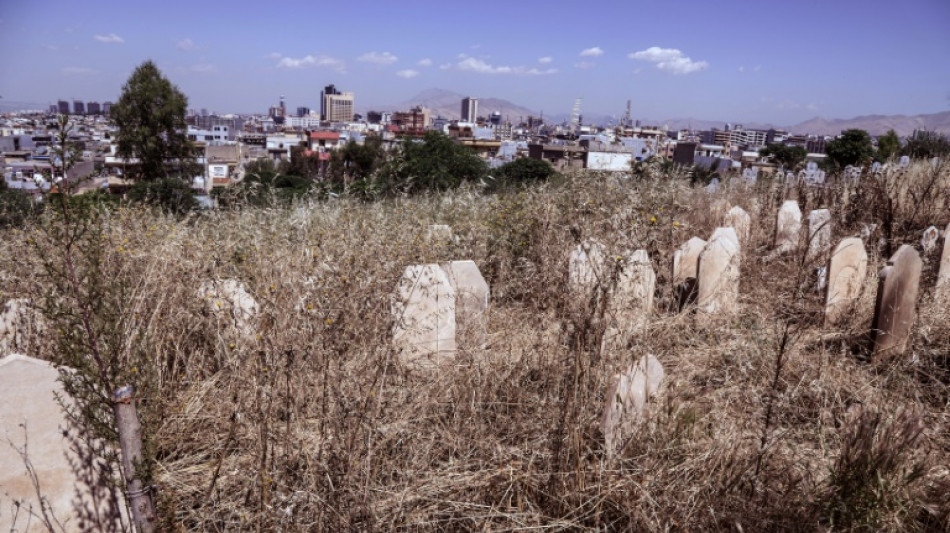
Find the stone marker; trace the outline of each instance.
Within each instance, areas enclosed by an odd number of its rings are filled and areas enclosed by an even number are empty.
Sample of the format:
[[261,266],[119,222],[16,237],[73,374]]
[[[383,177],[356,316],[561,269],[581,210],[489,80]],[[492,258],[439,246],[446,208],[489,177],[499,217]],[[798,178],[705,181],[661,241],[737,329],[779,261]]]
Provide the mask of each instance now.
[[842,240],[835,249],[831,257],[828,268],[828,285],[826,294],[825,321],[831,325],[836,325],[842,322],[850,313],[861,295],[867,274],[868,258],[863,242],[860,238],[851,237]]
[[707,186],[706,184],[705,191],[708,193],[714,193],[718,191],[720,186],[720,182],[719,178],[712,178]]
[[944,231],[944,238],[942,256],[939,267],[936,285],[937,289],[936,293],[937,297],[945,297],[950,300],[950,223]]
[[724,226],[730,227],[734,228],[741,243],[743,244],[747,243],[750,235],[751,219],[750,215],[743,209],[739,206],[733,206],[727,213],[724,220]]
[[435,264],[407,266],[399,283],[391,308],[394,320],[393,333],[393,343],[403,363],[425,365],[438,362],[453,355],[456,350],[456,293],[443,269]]
[[429,225],[426,231],[425,238],[426,242],[435,243],[446,243],[451,242],[454,236],[451,226],[442,224],[437,224],[435,225]]
[[901,356],[906,351],[916,317],[916,308],[922,265],[922,261],[918,253],[912,246],[902,245],[879,273],[879,281],[872,330],[874,341],[873,358],[883,360]]
[[490,293],[489,287],[474,261],[468,260],[464,261],[454,261],[442,264],[441,267],[446,273],[448,280],[456,295],[455,311],[457,334],[464,332],[474,336],[481,340],[486,332]]
[[930,226],[923,232],[921,240],[921,246],[925,255],[928,255],[933,252],[936,248],[940,233],[938,229],[934,226]]
[[880,162],[873,162],[871,166],[871,172],[873,173],[877,173],[882,170],[882,166]]
[[583,294],[589,291],[600,282],[607,283],[606,250],[603,244],[593,240],[588,240],[579,245],[572,251],[569,261],[569,286],[573,292]]
[[609,383],[605,400],[605,406],[601,421],[601,427],[605,440],[605,449],[607,456],[611,457],[620,451],[625,441],[631,437],[650,397],[656,394],[661,386],[665,376],[664,368],[654,355],[646,355],[626,371],[613,375]]
[[693,237],[678,248],[674,254],[672,280],[674,291],[674,297],[678,305],[678,309],[682,310],[688,305],[695,302],[698,292],[698,272],[699,256],[708,242],[697,237]]
[[605,348],[610,351],[619,350],[626,346],[630,337],[646,326],[653,308],[656,279],[656,275],[646,250],[638,250],[620,258],[619,270],[616,285],[613,289],[607,311],[608,321],[604,341]]
[[905,155],[900,158],[898,164],[899,168],[906,168],[910,163],[910,157]]
[[[64,531],[90,531],[95,529],[93,524],[81,525],[79,508],[84,508],[102,517],[104,526],[118,518],[106,519],[105,507],[108,502],[101,500],[97,508],[93,503],[93,491],[101,498],[104,484],[92,488],[83,476],[96,474],[91,461],[76,454],[72,444],[77,441],[75,430],[68,427],[66,417],[55,395],[64,394],[57,369],[48,362],[17,354],[0,359],[0,507],[0,531],[46,531],[41,519],[30,515],[30,511],[42,517],[36,488],[32,482],[21,452],[25,453],[35,473],[41,495],[48,505],[47,512],[53,524],[61,523]],[[15,509],[14,502],[22,502],[19,511]],[[77,465],[75,471],[69,461]]]
[[713,235],[700,254],[698,270],[698,293],[697,304],[700,311],[706,313],[728,313],[736,311],[738,300],[739,279],[741,255],[739,243],[733,228],[717,228]]
[[253,321],[259,311],[259,306],[253,297],[247,292],[243,283],[233,279],[213,280],[203,282],[198,291],[198,296],[203,299],[211,312],[216,315],[224,317],[235,329],[243,334],[250,335],[253,331]]
[[789,200],[784,202],[778,213],[775,237],[775,244],[776,248],[782,251],[791,251],[798,247],[802,223],[802,214],[797,201]]
[[0,310],[0,356],[16,352],[28,352],[37,345],[46,328],[45,321],[40,313],[29,299],[22,298],[8,300]]
[[808,216],[808,251],[807,256],[808,260],[817,260],[821,259],[830,251],[831,243],[831,215],[829,209],[818,209],[810,212]]
[[744,169],[741,174],[741,176],[746,182],[750,184],[754,184],[757,182],[758,174],[758,170],[759,170],[757,166],[753,166]]

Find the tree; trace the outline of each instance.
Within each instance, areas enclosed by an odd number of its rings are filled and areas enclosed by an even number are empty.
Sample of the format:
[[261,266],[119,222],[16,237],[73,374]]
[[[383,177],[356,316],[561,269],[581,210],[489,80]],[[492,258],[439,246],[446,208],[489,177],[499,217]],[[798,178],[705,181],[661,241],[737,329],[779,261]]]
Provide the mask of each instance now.
[[428,131],[421,140],[412,139],[404,141],[397,155],[387,168],[384,177],[391,187],[409,193],[431,190],[445,190],[456,187],[465,181],[476,181],[487,176],[488,166],[473,150],[455,143],[451,138],[438,131]]
[[870,135],[865,130],[857,129],[844,130],[839,137],[827,143],[826,148],[827,162],[832,170],[839,170],[849,165],[861,165],[873,157],[874,151]]
[[806,148],[799,146],[790,146],[778,143],[772,143],[759,150],[760,157],[771,157],[773,161],[781,165],[788,170],[793,170],[799,166],[804,162],[807,155]]
[[185,116],[187,107],[187,98],[160,71],[152,61],[147,61],[136,68],[123,87],[121,96],[111,110],[111,116],[119,130],[117,137],[117,155],[124,158],[138,158],[139,164],[130,170],[129,177],[141,180],[155,180],[174,176],[183,177],[189,181],[196,169],[194,147],[187,137]]
[[907,141],[907,143],[901,151],[902,155],[906,155],[914,158],[929,159],[935,157],[945,157],[950,155],[950,140],[947,135],[935,131],[917,130]]
[[874,159],[882,163],[899,153],[901,147],[899,138],[894,129],[890,129],[887,133],[878,137],[878,145],[877,152]]
[[524,158],[512,161],[501,166],[494,172],[495,184],[495,188],[500,188],[508,186],[526,185],[534,183],[546,181],[557,173],[555,170],[548,162],[542,160],[529,158]]

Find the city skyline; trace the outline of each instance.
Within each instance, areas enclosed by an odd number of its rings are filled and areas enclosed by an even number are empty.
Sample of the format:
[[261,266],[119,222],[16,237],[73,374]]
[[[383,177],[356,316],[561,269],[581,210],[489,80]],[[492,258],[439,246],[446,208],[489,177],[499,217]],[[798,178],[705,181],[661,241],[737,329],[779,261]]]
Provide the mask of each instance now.
[[131,9],[114,2],[41,2],[9,6],[0,16],[0,42],[9,52],[0,64],[0,102],[34,102],[46,106],[59,100],[114,101],[133,68],[149,58],[189,97],[189,107],[223,112],[262,113],[285,94],[288,108],[320,108],[320,91],[329,83],[355,94],[356,110],[400,104],[425,89],[440,88],[480,98],[497,97],[552,115],[569,114],[575,98],[584,97],[584,114],[619,115],[631,98],[633,116],[656,119],[682,117],[790,124],[816,117],[847,118],[860,115],[937,113],[950,109],[950,71],[938,65],[950,52],[950,2],[917,0],[899,5],[851,1],[775,8],[758,2],[735,2],[721,6],[695,2],[649,5],[609,2],[592,6],[555,2],[543,7],[485,2],[480,9],[445,3],[380,4],[366,1],[319,7],[290,1],[275,9],[248,2],[230,2],[228,8],[177,2]]

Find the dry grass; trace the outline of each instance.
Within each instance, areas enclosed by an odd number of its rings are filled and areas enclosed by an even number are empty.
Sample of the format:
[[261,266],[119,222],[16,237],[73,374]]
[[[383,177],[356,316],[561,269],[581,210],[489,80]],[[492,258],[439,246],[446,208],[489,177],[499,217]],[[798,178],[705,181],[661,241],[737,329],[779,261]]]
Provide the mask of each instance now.
[[[917,244],[926,225],[947,225],[950,166],[933,172],[924,163],[853,190],[787,191],[764,180],[754,187],[735,185],[711,196],[681,180],[631,181],[584,173],[541,188],[495,196],[464,190],[438,197],[403,199],[370,204],[339,200],[307,206],[208,213],[183,221],[128,207],[108,214],[101,223],[101,262],[84,264],[85,274],[104,280],[97,323],[120,378],[138,383],[165,528],[185,530],[587,530],[940,530],[948,527],[950,312],[932,299],[936,260],[928,259],[911,356],[884,368],[867,362],[860,340],[870,323],[878,269],[898,243]],[[411,372],[398,365],[389,346],[390,297],[406,264],[474,259],[492,286],[492,302],[487,347],[463,347],[454,363],[436,372]],[[834,212],[834,242],[860,232],[862,222],[877,222],[884,233],[869,242],[870,269],[862,304],[840,331],[822,329],[822,297],[809,288],[810,266],[794,255],[766,262],[781,200],[797,196],[806,210],[827,205]],[[658,274],[656,314],[623,353],[599,354],[603,323],[591,301],[577,301],[566,291],[567,259],[570,248],[583,238],[597,238],[614,253],[646,248]],[[729,205],[741,205],[753,216],[751,243],[743,249],[740,313],[702,325],[690,313],[673,314],[670,276],[673,251],[692,236],[708,238]],[[664,364],[668,381],[639,430],[616,460],[606,460],[598,424],[608,377],[648,352]],[[5,233],[0,248],[0,292],[4,298],[44,294],[62,300],[41,259],[60,257],[54,221]],[[252,331],[243,335],[209,312],[195,293],[202,280],[241,279],[261,306]],[[442,246],[425,243],[425,227],[435,223],[451,224],[459,240]],[[63,354],[41,343],[35,355],[60,362]],[[775,359],[787,332],[781,364]]]

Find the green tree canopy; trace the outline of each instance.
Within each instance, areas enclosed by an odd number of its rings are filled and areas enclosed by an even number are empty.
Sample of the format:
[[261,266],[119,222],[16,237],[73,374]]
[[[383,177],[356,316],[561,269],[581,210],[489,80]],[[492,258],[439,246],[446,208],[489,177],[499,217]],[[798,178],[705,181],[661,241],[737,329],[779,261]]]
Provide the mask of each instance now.
[[117,137],[117,155],[126,158],[138,158],[139,166],[130,169],[130,178],[142,180],[154,180],[174,176],[183,177],[189,181],[196,169],[193,144],[187,139],[187,125],[185,119],[187,99],[160,71],[152,61],[147,61],[136,68],[123,87],[121,97],[111,109],[111,116],[119,130]]
[[870,135],[865,130],[857,129],[844,130],[839,137],[827,143],[826,147],[827,161],[832,170],[838,170],[850,165],[861,165],[873,157],[874,151]]
[[798,146],[790,146],[778,143],[772,143],[759,150],[760,157],[771,157],[773,161],[781,165],[786,169],[791,170],[796,168],[804,162],[807,155],[807,151],[804,147]]
[[898,154],[901,147],[900,140],[894,129],[890,129],[887,133],[878,137],[878,146],[875,158],[878,161],[883,162]]
[[436,131],[429,131],[419,140],[406,140],[402,145],[397,155],[388,167],[384,177],[388,181],[390,186],[402,191],[411,193],[427,190],[445,190],[456,187],[465,181],[476,181],[486,176],[488,168],[485,162],[470,148],[459,145],[443,133]]
[[950,140],[945,134],[934,131],[918,130],[908,139],[906,144],[901,151],[902,155],[906,155],[915,158],[929,159],[935,157],[947,157],[950,153]]
[[546,181],[557,173],[555,170],[548,162],[538,159],[525,158],[512,161],[501,166],[494,172],[495,188],[499,188],[514,185],[523,185]]

